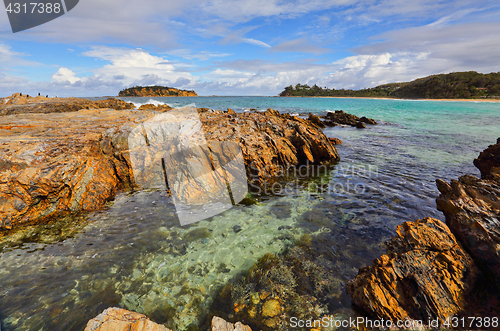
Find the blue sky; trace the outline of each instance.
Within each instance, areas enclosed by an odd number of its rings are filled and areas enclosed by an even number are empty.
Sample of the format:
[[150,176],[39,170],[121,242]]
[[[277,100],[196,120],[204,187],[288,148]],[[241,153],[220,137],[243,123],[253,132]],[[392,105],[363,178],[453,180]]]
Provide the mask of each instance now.
[[129,0],[80,0],[79,4],[64,16],[37,27],[13,34],[5,10],[0,15],[0,97],[17,92],[66,96],[92,96],[115,95],[124,88],[136,85],[165,85],[185,89],[193,89],[200,95],[277,95],[285,86],[305,83],[334,88],[363,88],[391,82],[407,81],[432,74],[472,70],[485,73],[500,71],[500,3],[496,0],[462,1],[408,0],[309,0],[282,1],[274,0],[215,0],[211,1],[189,0],[182,1],[162,0],[137,1]]

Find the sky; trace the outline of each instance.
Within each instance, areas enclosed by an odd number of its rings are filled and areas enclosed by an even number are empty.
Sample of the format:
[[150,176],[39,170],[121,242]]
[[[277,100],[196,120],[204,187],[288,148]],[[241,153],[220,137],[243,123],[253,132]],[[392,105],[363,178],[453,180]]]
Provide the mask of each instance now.
[[355,89],[373,87],[385,83],[408,81],[433,74],[463,71],[500,72],[500,4],[498,0],[456,1],[422,0],[214,0],[210,1],[190,0],[81,0],[76,7],[59,18],[28,30],[12,33],[6,11],[0,12],[0,98],[16,92],[56,96],[116,96],[121,89],[138,85],[162,85],[195,91],[200,95],[277,95],[287,86],[299,83],[339,89],[344,88]]

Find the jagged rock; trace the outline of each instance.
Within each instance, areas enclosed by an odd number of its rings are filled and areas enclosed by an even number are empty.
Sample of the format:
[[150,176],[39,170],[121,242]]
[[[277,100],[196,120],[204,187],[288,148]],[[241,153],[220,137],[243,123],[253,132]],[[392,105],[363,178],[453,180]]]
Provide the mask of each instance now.
[[444,213],[447,223],[451,230],[463,244],[466,249],[471,255],[482,270],[496,279],[496,284],[500,284],[500,178],[497,171],[500,167],[499,156],[500,142],[491,146],[480,154],[479,158],[473,162],[480,169],[483,179],[479,179],[473,176],[467,175],[461,177],[457,180],[452,180],[450,184],[438,179],[437,186],[441,194],[436,200],[438,209]]
[[335,145],[342,144],[343,142],[338,138],[328,138],[331,143]]
[[356,128],[366,128],[366,125],[363,123],[359,121],[358,123],[357,121]]
[[320,128],[325,128],[326,126],[321,120],[319,117],[311,113],[309,113],[309,115],[308,120],[317,127]]
[[306,120],[287,114],[280,114],[277,110],[269,109],[264,112],[258,112],[252,113],[248,112],[231,115],[231,118],[207,112],[200,114],[204,132],[208,141],[226,141],[238,143],[241,147],[244,160],[250,178],[259,182],[281,175],[288,167],[305,163],[316,164],[331,162],[340,159],[335,148],[322,131],[313,126]]
[[373,317],[388,319],[393,321],[409,319],[428,321],[437,318],[442,321],[462,311],[466,304],[465,299],[472,288],[479,272],[471,257],[462,249],[446,225],[436,219],[426,218],[412,222],[406,222],[397,227],[397,236],[388,242],[388,253],[375,260],[371,266],[360,269],[356,278],[347,283],[347,291],[352,297],[354,303]]
[[112,307],[106,309],[96,317],[88,322],[84,331],[171,331],[171,330],[159,324],[153,322],[148,318],[145,315],[119,308]]
[[118,128],[128,125],[135,125],[154,115],[150,112],[132,111],[82,110],[83,111],[48,114],[37,113],[0,116],[0,228],[9,228],[16,224],[44,220],[63,213],[98,209],[120,189],[130,182],[130,169],[124,157],[126,146],[115,140]]
[[168,105],[164,104],[157,105],[157,106],[153,104],[144,104],[139,107],[139,110],[147,110],[166,111],[174,109]]
[[233,110],[229,108],[227,110],[227,114],[235,114],[237,113]]
[[360,118],[359,121],[360,122],[366,123],[371,125],[375,125],[378,123],[374,120],[366,117],[364,116]]
[[230,323],[219,317],[215,316],[212,318],[211,327],[211,331],[252,331],[250,327],[241,323],[242,322],[237,322],[234,324]]
[[[0,228],[10,228],[15,224],[43,221],[64,213],[99,209],[121,189],[136,184],[137,180],[131,168],[128,135],[139,125],[159,115],[154,112],[142,111],[87,110],[60,113],[50,104],[43,112],[57,112],[52,114],[37,113],[0,116]],[[240,146],[249,179],[260,183],[268,178],[278,176],[290,166],[306,163],[316,164],[334,161],[339,158],[335,148],[324,134],[305,120],[275,111],[262,112],[227,115],[220,111],[199,113],[205,134],[213,153],[217,146],[216,142],[223,141],[234,142]],[[184,136],[191,134],[186,130]]]
[[489,146],[485,151],[481,152],[478,158],[474,160],[474,165],[480,170],[482,179],[493,179],[500,182],[500,138],[498,138],[496,144]]
[[346,113],[341,110],[337,110],[334,112],[329,112],[323,117],[325,125],[331,126],[340,124],[344,125],[348,125],[360,128],[364,123],[371,124],[377,124],[375,120],[364,117],[360,118],[358,116]]

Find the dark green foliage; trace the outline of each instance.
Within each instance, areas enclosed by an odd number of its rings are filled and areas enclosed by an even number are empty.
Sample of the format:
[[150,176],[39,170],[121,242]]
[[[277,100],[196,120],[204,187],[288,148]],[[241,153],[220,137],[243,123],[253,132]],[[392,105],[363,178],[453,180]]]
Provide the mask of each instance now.
[[434,75],[418,79],[411,82],[386,84],[371,88],[358,90],[342,89],[338,90],[318,87],[317,85],[310,87],[307,85],[297,84],[295,87],[291,85],[287,87],[278,96],[324,96],[347,97],[383,97],[398,98],[421,99],[461,99],[495,97],[500,97],[500,73],[496,73],[484,74],[473,71],[467,72],[456,72],[448,74],[444,74]]
[[[179,95],[179,91],[186,91],[188,90],[180,90],[172,87],[162,86],[136,86],[129,88],[125,89],[119,92],[119,97],[131,97],[138,96],[138,92],[145,90],[149,93],[146,94],[153,96],[167,96],[165,95],[175,96]],[[195,91],[187,91],[189,92],[193,92]]]

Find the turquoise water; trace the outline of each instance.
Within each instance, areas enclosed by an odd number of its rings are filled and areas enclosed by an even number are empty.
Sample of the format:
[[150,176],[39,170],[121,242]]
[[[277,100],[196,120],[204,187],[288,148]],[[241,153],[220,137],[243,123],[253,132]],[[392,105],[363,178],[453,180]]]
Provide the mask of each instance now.
[[[305,180],[298,189],[288,194],[254,194],[257,205],[240,205],[212,218],[184,227],[179,226],[171,199],[162,191],[123,192],[101,211],[62,219],[45,225],[33,226],[0,237],[0,318],[2,330],[83,330],[87,321],[109,306],[119,306],[146,314],[156,321],[178,330],[185,330],[198,324],[207,310],[216,291],[248,268],[261,256],[268,252],[278,253],[306,233],[330,238],[337,259],[339,292],[343,291],[342,284],[356,275],[357,270],[385,252],[383,242],[392,236],[398,224],[427,216],[444,219],[434,206],[438,193],[434,183],[436,178],[450,180],[466,173],[479,174],[472,164],[473,159],[500,135],[500,103],[443,102],[391,100],[295,98],[250,97],[188,97],[184,98],[153,98],[157,101],[177,106],[194,103],[199,107],[244,111],[249,108],[262,109],[270,108],[301,115],[310,112],[320,114],[328,110],[342,109],[347,112],[376,119],[380,124],[363,130],[347,127],[325,128],[324,134],[344,140],[337,148],[342,159],[328,174]],[[332,311],[350,311],[350,302],[345,293]],[[321,190],[306,189],[302,184],[312,182],[323,184]],[[138,105],[149,102],[149,98],[122,98]]]

